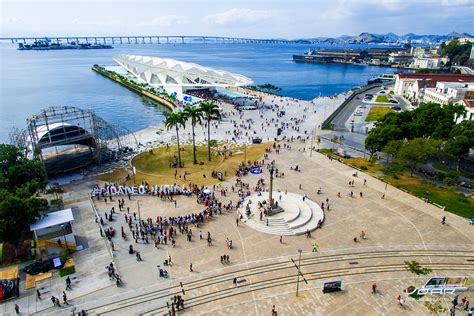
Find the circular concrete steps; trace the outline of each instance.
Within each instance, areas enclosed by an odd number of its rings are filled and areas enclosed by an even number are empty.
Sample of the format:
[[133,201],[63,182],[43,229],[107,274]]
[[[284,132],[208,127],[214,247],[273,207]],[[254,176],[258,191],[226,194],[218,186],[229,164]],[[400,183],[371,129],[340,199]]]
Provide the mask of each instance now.
[[[262,221],[260,221],[260,211],[257,206],[257,203],[268,199],[268,192],[261,193],[263,195],[254,194],[244,200],[244,207],[240,211],[243,215],[245,224],[250,227],[258,231],[270,234],[279,235],[298,235],[306,233],[307,230],[312,231],[316,229],[318,222],[324,220],[324,214],[319,205],[307,198],[303,202],[303,196],[298,194],[273,191],[274,202],[278,201],[278,206],[282,208],[284,211],[268,217],[264,216]],[[247,217],[245,213],[248,204],[252,213]]]

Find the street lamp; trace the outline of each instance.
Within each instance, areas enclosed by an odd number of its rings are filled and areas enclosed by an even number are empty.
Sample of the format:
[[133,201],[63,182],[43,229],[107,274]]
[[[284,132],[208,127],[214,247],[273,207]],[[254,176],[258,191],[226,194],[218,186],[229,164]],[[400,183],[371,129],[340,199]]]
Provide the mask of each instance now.
[[138,211],[139,221],[139,227],[141,228],[142,223],[141,220],[140,205],[140,200],[137,200]]
[[297,283],[296,296],[298,296],[299,292],[299,288],[300,272],[301,259],[302,253],[302,249],[298,249],[299,254],[299,258],[297,272]]

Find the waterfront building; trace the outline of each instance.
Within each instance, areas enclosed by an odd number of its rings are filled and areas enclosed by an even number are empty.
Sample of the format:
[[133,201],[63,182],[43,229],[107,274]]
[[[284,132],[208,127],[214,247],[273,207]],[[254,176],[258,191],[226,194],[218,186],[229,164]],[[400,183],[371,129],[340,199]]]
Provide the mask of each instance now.
[[412,63],[409,68],[420,69],[437,69],[441,68],[447,63],[449,59],[446,57],[433,56],[435,57],[426,57],[414,58]]
[[405,51],[401,51],[399,52],[394,52],[390,53],[388,59],[388,63],[391,65],[400,67],[404,67],[411,63],[413,59],[413,58],[410,54]]
[[444,105],[457,102],[466,98],[470,99],[474,99],[474,82],[437,82],[435,88],[426,88],[423,98],[423,102],[431,102],[438,103]]
[[185,96],[184,93],[189,90],[214,89],[218,87],[223,88],[245,86],[253,85],[253,81],[245,76],[192,63],[184,62],[172,59],[147,56],[123,55],[114,56],[114,60],[141,83],[145,83],[155,88],[164,90],[169,94],[173,95],[179,100],[183,100]]
[[428,88],[435,88],[438,82],[454,82],[465,83],[474,82],[474,75],[448,74],[434,74],[412,73],[401,73],[396,76],[394,91],[395,93],[404,97],[416,105],[423,101],[425,89]]

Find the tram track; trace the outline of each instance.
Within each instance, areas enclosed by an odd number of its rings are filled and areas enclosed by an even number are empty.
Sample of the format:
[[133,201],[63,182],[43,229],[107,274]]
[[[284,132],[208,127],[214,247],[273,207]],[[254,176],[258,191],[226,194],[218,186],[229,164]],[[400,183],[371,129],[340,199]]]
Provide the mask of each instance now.
[[[271,288],[295,284],[295,275],[294,275],[254,282],[249,286],[245,286],[240,289],[232,287],[225,290],[213,292],[186,299],[186,308],[190,308],[228,298]],[[305,273],[306,279],[309,281],[332,278],[365,274],[382,273],[397,272],[406,271],[404,263],[391,265],[373,267],[369,266],[338,269],[333,269],[325,271],[314,271],[309,273]],[[457,270],[474,270],[474,264],[470,264],[464,263],[460,264],[454,263],[422,263],[422,265],[436,271],[448,270],[452,271]],[[159,306],[161,307],[140,312],[139,315],[148,315],[167,314],[168,310],[168,306]]]
[[[351,264],[357,261],[357,264],[346,268],[336,268],[324,271],[304,272],[308,280],[314,280],[320,278],[326,278],[345,275],[384,272],[381,267],[387,269],[393,265],[377,266],[379,270],[372,272],[371,266],[359,266],[360,261],[393,258],[422,257],[434,258],[438,257],[463,259],[467,262],[474,259],[474,251],[420,250],[399,250],[364,252],[360,252],[302,258],[301,263],[302,268],[315,265],[338,262],[342,263],[347,262]],[[202,279],[188,282],[183,285],[187,294],[198,289],[230,283],[234,277],[243,280],[253,276],[269,274],[274,276],[276,272],[295,268],[292,260],[286,260],[275,263],[270,263],[251,267],[247,269],[240,269],[219,274]],[[147,303],[153,300],[162,299],[181,293],[181,285],[175,285],[169,288],[157,290],[123,299],[116,303],[104,304],[88,309],[88,313],[101,314],[114,312],[143,303]],[[254,282],[236,288],[249,288],[243,293],[234,293],[233,289],[223,289],[202,295],[204,300],[206,296],[213,295],[224,295],[222,298],[226,298],[224,294],[232,296],[261,290],[269,287],[286,285],[295,282],[287,280],[296,276],[290,275]],[[196,306],[193,300],[199,300],[200,295],[192,298],[186,297],[186,307]],[[465,263],[461,267],[474,269],[474,263]],[[394,271],[404,271],[404,264],[399,264]],[[436,263],[433,270],[445,268],[440,268],[443,263]],[[450,263],[450,265],[458,265],[461,263]],[[426,262],[426,267],[432,264]],[[273,281],[277,285],[270,285]],[[317,273],[326,273],[321,276]],[[198,304],[205,304],[205,301]],[[163,305],[162,309],[167,307]],[[264,287],[260,288],[263,283]]]

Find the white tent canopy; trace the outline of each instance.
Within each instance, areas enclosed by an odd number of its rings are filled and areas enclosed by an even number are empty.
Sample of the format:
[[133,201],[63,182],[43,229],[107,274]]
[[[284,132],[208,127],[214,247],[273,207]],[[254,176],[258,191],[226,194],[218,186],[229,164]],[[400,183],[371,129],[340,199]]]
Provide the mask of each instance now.
[[30,226],[30,230],[33,231],[37,231],[42,229],[60,225],[63,224],[72,222],[74,219],[71,208],[59,211],[50,213],[46,215],[35,223],[31,225]]

